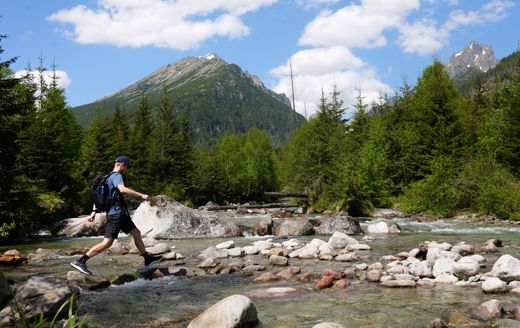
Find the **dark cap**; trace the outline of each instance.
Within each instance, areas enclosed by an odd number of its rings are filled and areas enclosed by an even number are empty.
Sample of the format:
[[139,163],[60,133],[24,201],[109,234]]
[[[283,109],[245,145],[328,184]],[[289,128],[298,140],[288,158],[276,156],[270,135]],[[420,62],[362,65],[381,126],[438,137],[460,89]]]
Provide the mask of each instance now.
[[128,157],[126,156],[118,156],[115,161],[115,162],[120,163],[127,164],[125,165],[130,166],[130,161]]

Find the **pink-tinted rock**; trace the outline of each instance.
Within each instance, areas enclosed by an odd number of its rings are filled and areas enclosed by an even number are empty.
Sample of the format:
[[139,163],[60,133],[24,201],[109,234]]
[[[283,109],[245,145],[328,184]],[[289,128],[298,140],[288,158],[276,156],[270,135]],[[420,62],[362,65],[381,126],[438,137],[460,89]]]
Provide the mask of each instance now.
[[492,299],[492,300],[482,303],[481,306],[485,307],[489,313],[492,318],[496,319],[501,318],[503,310],[502,305],[500,301],[496,299]]
[[336,280],[340,279],[344,277],[344,273],[332,270],[332,269],[327,268],[323,270],[321,274],[322,277],[329,276],[331,276]]
[[322,278],[317,281],[315,286],[317,289],[321,289],[328,288],[332,286],[334,282],[334,280],[333,276],[323,276]]
[[314,277],[312,273],[311,272],[307,272],[298,276],[297,279],[298,281],[303,283],[312,282],[314,279]]
[[252,290],[249,292],[249,296],[255,298],[268,298],[281,297],[289,295],[297,294],[305,292],[303,291],[305,290],[301,288],[287,287],[271,287],[273,288],[260,289],[256,289]]
[[292,277],[300,272],[300,268],[298,267],[290,267],[288,268],[283,270],[276,274],[276,276],[282,279],[287,280],[291,279]]
[[347,280],[345,279],[341,279],[337,281],[336,282],[334,285],[335,288],[346,289],[349,284]]
[[380,270],[371,270],[367,272],[367,280],[371,282],[379,282],[381,278],[382,275]]
[[271,272],[267,272],[263,273],[254,280],[260,282],[265,282],[276,281],[280,279],[280,278],[276,276]]

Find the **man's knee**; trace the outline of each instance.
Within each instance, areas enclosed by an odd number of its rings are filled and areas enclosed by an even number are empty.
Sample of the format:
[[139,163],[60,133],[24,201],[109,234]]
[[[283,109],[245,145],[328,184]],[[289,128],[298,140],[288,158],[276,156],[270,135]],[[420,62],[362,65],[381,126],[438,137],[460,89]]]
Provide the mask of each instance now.
[[139,229],[137,228],[132,229],[129,233],[130,234],[134,237],[140,237],[141,235],[141,233]]

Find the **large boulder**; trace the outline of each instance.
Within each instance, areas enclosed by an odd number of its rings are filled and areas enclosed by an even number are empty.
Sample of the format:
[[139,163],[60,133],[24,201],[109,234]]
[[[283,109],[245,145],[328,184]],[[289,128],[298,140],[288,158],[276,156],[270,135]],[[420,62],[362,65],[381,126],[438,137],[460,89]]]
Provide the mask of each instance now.
[[401,229],[397,223],[393,222],[379,222],[377,223],[368,225],[366,229],[368,234],[381,234],[396,233],[400,233]]
[[232,295],[221,300],[213,305],[189,323],[188,328],[227,328],[250,327],[258,326],[259,322],[255,305],[248,297],[241,295]]
[[12,298],[12,294],[9,282],[7,280],[4,275],[0,272],[0,310],[6,306],[10,301]]
[[314,229],[312,225],[309,221],[301,219],[288,219],[284,220],[275,220],[274,223],[275,225],[272,233],[276,236],[280,236],[284,237],[291,236],[295,236],[310,235],[314,234]]
[[[53,276],[36,276],[31,278],[26,282],[18,287],[15,294],[15,299],[17,303],[24,312],[23,314],[26,319],[30,320],[41,315],[45,317],[52,317],[57,314],[61,306],[71,298],[73,293],[66,281]],[[12,323],[12,310],[8,307],[1,311],[0,322],[5,323]],[[67,316],[67,311],[65,310],[59,313]]]
[[62,220],[57,223],[54,229],[55,233],[60,236],[71,237],[96,236],[100,235],[104,233],[104,228],[106,224],[106,213],[97,213],[93,222],[88,222],[88,216],[83,216]]
[[362,232],[360,224],[356,219],[343,213],[335,213],[332,217],[324,219],[321,225],[318,228],[316,233],[326,235],[331,235],[336,231],[344,233],[348,235],[359,234]]
[[133,220],[135,224],[146,236],[158,239],[176,239],[191,238],[214,237],[233,237],[241,235],[241,230],[236,224],[223,221],[211,215],[207,212],[192,209],[166,196],[156,196],[149,202],[143,202],[134,213]]
[[508,282],[511,281],[520,280],[520,260],[510,255],[506,254],[500,257],[495,263],[491,271],[492,276],[499,278],[504,281]]

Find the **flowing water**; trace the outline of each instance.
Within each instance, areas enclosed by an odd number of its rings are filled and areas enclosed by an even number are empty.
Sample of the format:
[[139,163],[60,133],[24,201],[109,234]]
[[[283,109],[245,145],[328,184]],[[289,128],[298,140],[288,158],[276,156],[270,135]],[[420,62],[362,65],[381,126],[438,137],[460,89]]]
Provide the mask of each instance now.
[[[408,289],[384,289],[373,283],[353,281],[346,289],[334,289],[316,290],[313,283],[300,283],[292,280],[264,283],[253,282],[254,277],[232,274],[190,278],[170,276],[149,281],[140,279],[120,286],[113,286],[101,291],[83,292],[79,298],[80,314],[86,314],[90,323],[102,327],[149,327],[146,323],[163,320],[168,323],[161,327],[186,327],[192,319],[211,305],[229,295],[240,294],[249,295],[253,290],[274,287],[295,287],[297,292],[280,297],[263,298],[253,297],[263,327],[311,327],[317,323],[329,321],[340,323],[347,327],[425,327],[435,318],[447,319],[450,314],[457,311],[466,312],[471,308],[493,298],[519,303],[517,297],[508,294],[486,295],[477,287],[459,287],[451,285],[441,285]],[[415,222],[405,219],[392,219],[402,227],[403,233],[380,236],[370,243],[371,251],[360,251],[362,262],[370,264],[381,260],[382,256],[411,250],[424,240],[453,243],[462,241],[475,245],[476,249],[489,238],[502,239],[504,247],[500,248],[498,253],[485,255],[488,260],[483,272],[490,271],[495,260],[502,254],[509,254],[520,259],[520,227],[513,225],[490,225],[476,224],[461,220],[450,220],[431,222]],[[137,269],[143,260],[134,255],[117,256],[102,254],[89,261],[89,267],[97,273],[109,278]],[[66,257],[20,268],[2,270],[7,277],[22,279],[37,274],[65,275],[70,269],[68,264],[73,258]],[[167,241],[186,257],[181,265],[196,266],[198,253],[207,247],[222,242],[228,239],[193,239]],[[74,238],[0,247],[0,252],[14,247],[26,254],[38,248],[55,248],[88,247],[100,240],[95,238]],[[342,263],[313,260],[291,260],[289,264],[300,266],[303,272],[320,272],[324,267],[343,271],[356,263]],[[262,216],[244,216],[220,212],[221,217],[247,227],[252,227]],[[249,245],[258,238],[252,237],[232,238],[237,246]],[[360,218],[362,226],[383,220]],[[255,262],[266,265],[266,259],[260,256],[250,256]],[[298,237],[305,242],[315,237]],[[329,236],[317,236],[326,241]],[[273,272],[281,270],[268,267]],[[224,260],[225,264],[236,260]],[[359,241],[363,236],[355,236]]]

